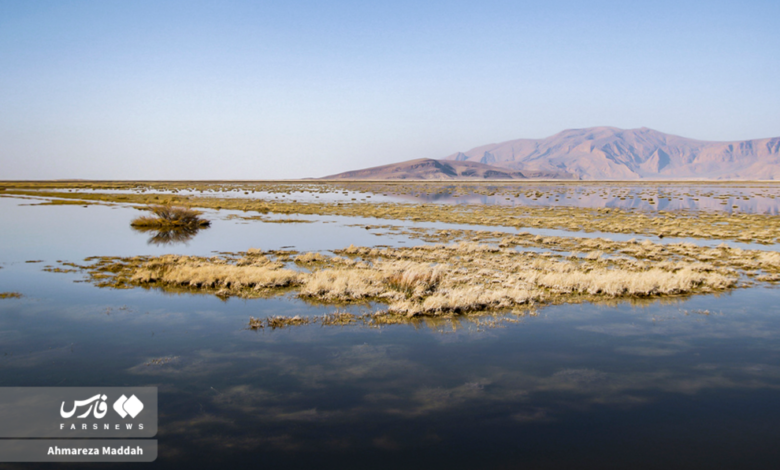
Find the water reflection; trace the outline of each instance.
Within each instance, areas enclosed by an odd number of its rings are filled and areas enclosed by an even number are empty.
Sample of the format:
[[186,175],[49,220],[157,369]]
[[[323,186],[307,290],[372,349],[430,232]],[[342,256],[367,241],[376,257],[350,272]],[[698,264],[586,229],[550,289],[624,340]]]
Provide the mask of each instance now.
[[[149,194],[177,194],[181,196],[258,199],[271,201],[333,203],[372,202],[376,203],[397,202],[523,206],[564,206],[590,208],[614,208],[650,211],[710,211],[732,213],[780,214],[780,186],[773,182],[752,183],[735,181],[726,184],[710,183],[675,183],[644,181],[638,182],[561,183],[525,182],[491,184],[463,182],[455,184],[436,182],[343,183],[338,185],[321,185],[314,187],[303,184],[274,184],[275,192],[269,190],[246,192],[226,186],[218,192],[185,190],[143,190]],[[102,193],[131,194],[139,190],[101,190]]]
[[[737,456],[770,457],[779,433],[770,430],[780,418],[778,348],[780,321],[766,306],[777,302],[780,292],[773,289],[747,289],[719,297],[703,296],[666,303],[607,307],[589,304],[552,306],[503,328],[435,330],[404,325],[380,328],[306,326],[272,331],[245,330],[249,315],[312,315],[329,310],[286,299],[247,301],[168,295],[144,290],[110,291],[69,283],[74,296],[32,297],[0,305],[0,386],[120,384],[160,386],[160,467],[209,468],[217,460],[224,466],[241,466],[258,459],[271,468],[365,468],[366,459],[388,461],[371,468],[417,467],[423,457],[429,466],[457,468],[536,467],[537,459],[548,459],[545,468],[588,468],[642,468],[642,459],[657,463],[657,448],[667,446],[670,432],[698,436],[709,445],[678,450],[676,455],[702,463],[706,468],[727,468]],[[43,283],[60,279],[23,264],[0,271],[0,282],[15,276],[9,271],[30,270]],[[614,450],[617,441],[632,449],[624,454]],[[478,460],[490,454],[490,464]]]
[[606,196],[586,197],[533,198],[522,195],[508,197],[502,196],[468,195],[455,198],[449,195],[434,194],[415,197],[407,196],[402,199],[408,202],[417,202],[451,204],[519,206],[601,208],[616,208],[626,210],[632,209],[652,212],[659,211],[697,211],[738,213],[752,213],[774,215],[780,214],[780,203],[773,198],[759,196],[748,199],[740,197],[726,196],[721,198],[705,197],[698,198],[688,197],[671,199],[665,196],[646,197],[641,194],[633,194],[619,198]]
[[[770,468],[777,463],[780,413],[780,318],[770,306],[780,303],[780,290],[754,287],[716,296],[543,307],[538,314],[498,328],[441,327],[435,322],[377,328],[309,326],[261,331],[246,330],[249,316],[317,316],[335,310],[286,297],[250,300],[185,295],[173,296],[154,290],[109,290],[78,282],[80,274],[52,274],[22,260],[74,258],[97,254],[138,255],[140,238],[125,229],[134,210],[122,207],[19,207],[11,199],[0,204],[10,223],[0,228],[4,258],[0,276],[1,290],[24,292],[22,299],[0,299],[0,386],[54,386],[135,385],[160,387],[160,457],[153,467],[222,468],[257,466],[272,468],[683,468],[693,462],[703,468]],[[184,252],[206,254],[212,249],[276,248],[293,243],[304,251],[344,246],[343,240],[365,245],[392,241],[357,226],[361,219],[317,217],[317,237],[291,224],[218,224]],[[186,242],[198,234],[141,230],[153,246]],[[54,219],[64,228],[55,234],[48,229]]]
[[161,229],[151,227],[135,226],[130,226],[134,231],[151,235],[151,237],[147,240],[147,244],[159,246],[171,245],[188,242],[198,234],[200,230],[204,230],[209,227],[181,227]]

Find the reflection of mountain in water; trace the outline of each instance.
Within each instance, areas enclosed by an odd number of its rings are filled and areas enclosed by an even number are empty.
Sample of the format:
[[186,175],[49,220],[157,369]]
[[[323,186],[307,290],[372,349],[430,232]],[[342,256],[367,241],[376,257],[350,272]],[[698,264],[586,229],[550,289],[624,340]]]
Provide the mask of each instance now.
[[139,227],[133,226],[132,228],[138,232],[151,234],[151,236],[148,240],[147,243],[151,245],[168,245],[180,243],[185,243],[192,239],[200,230],[208,227],[180,227],[168,229],[160,229],[148,227]]
[[[667,188],[662,186],[651,188],[646,186],[636,188],[616,187],[605,192],[594,191],[593,188],[556,185],[534,185],[531,193],[538,191],[540,196],[526,194],[529,187],[519,186],[485,186],[481,190],[498,193],[490,195],[473,191],[462,192],[456,197],[450,193],[426,193],[422,191],[414,195],[399,195],[399,199],[424,203],[455,204],[474,204],[516,206],[561,206],[587,208],[613,208],[652,211],[664,210],[669,211],[685,210],[690,211],[723,212],[730,213],[734,212],[776,215],[780,215],[780,195],[777,188],[716,188],[708,186],[693,189],[686,187]],[[449,191],[454,191],[457,187],[441,187]]]

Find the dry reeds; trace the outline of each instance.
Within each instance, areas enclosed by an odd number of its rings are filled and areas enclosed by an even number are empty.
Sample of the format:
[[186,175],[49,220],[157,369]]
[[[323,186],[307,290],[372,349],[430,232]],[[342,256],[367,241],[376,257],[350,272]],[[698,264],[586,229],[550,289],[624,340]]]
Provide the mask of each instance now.
[[382,284],[383,276],[378,272],[371,270],[363,270],[338,268],[318,271],[307,276],[300,291],[300,296],[329,301],[346,301],[377,297],[385,291]]
[[399,262],[389,263],[381,266],[382,271],[386,273],[384,280],[390,288],[404,293],[409,296],[419,297],[432,290],[439,284],[447,270],[446,266],[439,264],[433,266],[409,261],[401,261]]
[[622,270],[596,270],[587,272],[579,271],[563,273],[550,272],[536,275],[529,278],[535,284],[546,287],[560,293],[585,293],[593,295],[600,294],[614,297],[626,295],[642,296],[667,295],[690,292],[702,285],[712,289],[725,289],[734,285],[735,279],[716,273],[706,273],[687,268],[674,271],[667,271],[655,268],[647,271],[637,272]]
[[493,309],[508,308],[544,298],[540,292],[532,292],[522,289],[509,289],[487,290],[479,286],[470,286],[444,290],[435,293],[420,302],[404,300],[390,304],[388,311],[392,313],[400,314],[410,317],[418,315],[439,315],[449,313],[463,313]]
[[639,261],[625,257],[570,260],[544,253],[522,252],[474,243],[382,249],[352,246],[336,252],[360,257],[362,261],[312,254],[302,255],[299,261],[317,259],[317,269],[312,272],[298,272],[283,268],[283,264],[255,251],[242,258],[206,258],[171,255],[121,261],[101,261],[89,272],[98,285],[110,285],[109,277],[115,279],[115,284],[151,286],[170,286],[210,292],[220,296],[261,297],[275,289],[297,288],[299,297],[319,302],[336,303],[374,301],[388,304],[388,314],[405,317],[424,316],[442,316],[489,310],[499,310],[549,301],[564,302],[605,299],[653,297],[718,291],[734,287],[738,279],[733,270],[701,262],[665,261]]
[[299,275],[294,270],[278,269],[277,265],[267,266],[240,266],[216,262],[205,258],[167,256],[152,260],[142,265],[136,269],[129,281],[139,283],[158,283],[208,289],[215,289],[224,288],[238,290],[248,288],[260,289],[275,287],[285,287],[298,282]]

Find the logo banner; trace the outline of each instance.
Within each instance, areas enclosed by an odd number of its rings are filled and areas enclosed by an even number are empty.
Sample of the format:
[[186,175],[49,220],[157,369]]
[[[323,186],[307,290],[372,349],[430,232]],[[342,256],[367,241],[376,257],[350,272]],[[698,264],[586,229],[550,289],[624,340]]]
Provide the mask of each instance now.
[[158,433],[157,387],[0,387],[0,438],[134,438],[153,437]]

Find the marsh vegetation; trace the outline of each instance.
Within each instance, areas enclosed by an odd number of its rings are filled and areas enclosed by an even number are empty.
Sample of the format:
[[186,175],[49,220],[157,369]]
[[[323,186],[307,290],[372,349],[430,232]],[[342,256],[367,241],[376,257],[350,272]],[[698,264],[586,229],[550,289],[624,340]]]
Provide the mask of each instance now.
[[[256,249],[207,257],[176,255],[92,258],[84,267],[91,282],[102,287],[128,288],[137,287],[210,294],[220,297],[264,298],[288,294],[309,302],[339,306],[354,303],[385,305],[381,314],[401,318],[456,316],[548,304],[593,301],[608,302],[720,292],[742,286],[780,281],[780,252],[699,245],[686,242],[619,241],[578,236],[582,233],[597,232],[776,244],[780,233],[780,215],[715,211],[643,211],[606,207],[581,207],[562,205],[430,204],[370,200],[371,196],[505,196],[545,199],[586,198],[619,199],[632,195],[644,199],[651,187],[628,190],[621,185],[564,184],[550,194],[537,185],[445,185],[410,183],[242,183],[232,184],[214,183],[124,183],[60,184],[49,187],[9,187],[6,192],[16,192],[23,196],[81,200],[91,202],[144,204],[154,215],[134,219],[133,229],[154,233],[149,243],[164,244],[187,240],[209,224],[195,208],[242,211],[224,218],[245,223],[314,222],[284,215],[327,215],[401,222],[405,225],[367,225],[363,227],[379,237],[401,235],[425,243],[416,247],[344,246],[326,252],[265,251]],[[700,197],[743,197],[752,186],[719,190],[716,184],[689,188],[668,185],[658,192],[663,198]],[[408,226],[411,221],[514,228],[516,232]],[[323,195],[353,196],[348,202],[285,199],[302,192]],[[560,229],[572,235],[545,236],[526,233],[523,229]],[[758,185],[755,190],[765,199],[774,199],[772,185]],[[264,326],[281,325],[281,318]]]
[[[124,384],[170,384],[160,394],[169,403],[184,403],[160,416],[170,450],[178,434],[204,448],[211,442],[233,452],[242,444],[254,455],[258,448],[310,449],[322,444],[328,453],[347,428],[356,431],[349,445],[374,447],[397,427],[396,442],[414,449],[433,441],[421,432],[449,418],[435,433],[455,443],[446,430],[456,428],[465,441],[492,428],[491,441],[510,436],[500,447],[513,448],[532,432],[546,442],[555,426],[567,437],[584,419],[598,423],[607,409],[620,438],[639,421],[646,438],[656,416],[699,409],[704,428],[730,408],[738,425],[753,408],[760,430],[772,425],[777,386],[776,343],[780,322],[771,307],[777,303],[780,266],[776,213],[729,210],[738,196],[771,201],[774,190],[770,184],[657,188],[646,185],[503,185],[346,184],[84,183],[85,187],[25,188],[10,183],[0,200],[16,224],[4,236],[1,276],[5,290],[25,293],[19,300],[2,300],[0,366],[13,387],[23,366],[37,384],[70,383],[73,377]],[[164,204],[203,211],[212,222],[208,233],[185,245],[150,246],[128,227],[139,209]],[[666,202],[649,196],[653,192],[667,196],[706,198],[724,209],[675,211],[596,206],[609,198],[662,206]],[[55,233],[41,232],[59,220],[73,222]],[[244,441],[247,429],[274,439]],[[663,436],[676,421],[652,428],[654,436]],[[540,205],[497,204],[503,197]],[[582,197],[581,205],[562,205],[568,198]],[[736,426],[741,440],[746,428]]]
[[[537,185],[524,183],[500,185],[411,183],[277,183],[182,183],[21,183],[9,185],[5,195],[38,197],[47,200],[77,200],[87,202],[166,205],[193,208],[244,211],[250,217],[270,214],[289,215],[324,215],[473,225],[646,235],[665,237],[731,240],[749,243],[776,244],[780,235],[778,188],[774,183],[733,183],[729,185],[685,183],[668,184],[661,189],[658,183],[565,183],[540,191]],[[471,194],[503,200],[502,196],[525,197],[540,201],[539,205],[522,203],[507,206],[477,201],[471,204],[420,202],[394,202],[373,200],[391,192],[397,196],[410,197],[439,194],[451,197]],[[630,193],[633,199],[648,202],[650,192],[656,192],[653,201],[679,199],[712,201],[702,210],[661,210],[656,203],[639,210],[630,205],[623,207],[612,204]],[[751,211],[735,210],[732,205],[757,198],[763,201]],[[335,200],[318,200],[303,195],[345,195],[363,195]],[[575,197],[583,199],[582,205],[554,205],[555,199],[562,201]]]
[[[698,247],[676,247],[670,251],[653,243],[631,243],[591,242],[591,247],[626,253],[633,256],[604,257],[604,251],[594,250],[587,257],[569,256],[518,250],[517,246],[537,240],[506,237],[497,245],[463,241],[447,245],[424,245],[407,248],[376,248],[351,246],[334,251],[335,257],[312,252],[297,255],[293,262],[306,270],[292,270],[272,253],[255,250],[228,255],[209,257],[167,255],[158,257],[98,258],[84,267],[92,282],[102,287],[126,288],[139,287],[168,289],[207,293],[225,298],[234,296],[244,298],[265,297],[293,292],[300,298],[308,301],[336,305],[372,302],[388,305],[382,313],[399,317],[467,315],[478,312],[503,310],[542,304],[657,297],[719,292],[738,286],[740,269],[747,267],[777,272],[777,256],[757,253],[735,258],[727,248],[714,250],[719,262],[704,262],[699,259],[713,254]],[[658,250],[668,252],[661,257]]]
[[138,228],[161,229],[198,229],[210,226],[210,221],[200,217],[201,212],[185,207],[180,207],[169,205],[152,205],[147,209],[155,215],[153,216],[141,216],[135,219],[131,222],[131,226]]
[[165,245],[189,241],[201,230],[209,227],[211,222],[200,217],[202,213],[193,209],[168,205],[155,205],[148,208],[155,216],[141,216],[136,218],[131,222],[131,226],[134,230],[152,235],[148,240],[148,244]]

